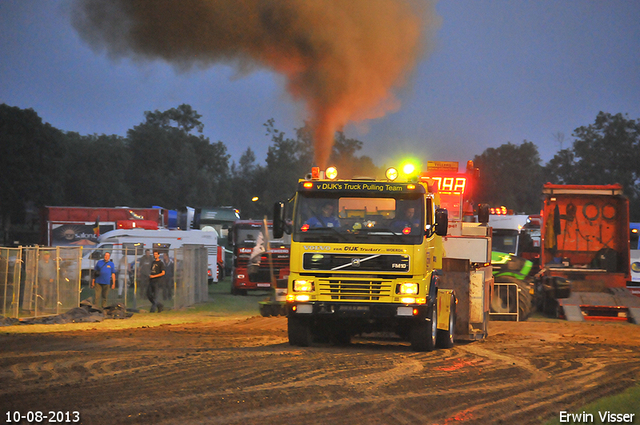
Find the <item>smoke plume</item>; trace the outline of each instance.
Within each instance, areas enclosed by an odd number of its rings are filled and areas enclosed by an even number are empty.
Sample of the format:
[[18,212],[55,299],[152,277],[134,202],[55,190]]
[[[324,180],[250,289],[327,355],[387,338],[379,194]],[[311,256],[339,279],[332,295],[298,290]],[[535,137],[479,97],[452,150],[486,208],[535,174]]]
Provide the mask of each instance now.
[[165,61],[182,70],[208,67],[221,63],[235,65],[241,74],[261,66],[286,76],[287,89],[294,99],[303,101],[307,108],[308,119],[314,130],[315,157],[317,165],[326,166],[331,150],[334,134],[348,123],[377,118],[400,107],[395,92],[406,83],[413,69],[427,48],[428,32],[434,30],[438,21],[431,0],[76,0],[72,22],[81,37],[97,51],[106,51],[110,57]]

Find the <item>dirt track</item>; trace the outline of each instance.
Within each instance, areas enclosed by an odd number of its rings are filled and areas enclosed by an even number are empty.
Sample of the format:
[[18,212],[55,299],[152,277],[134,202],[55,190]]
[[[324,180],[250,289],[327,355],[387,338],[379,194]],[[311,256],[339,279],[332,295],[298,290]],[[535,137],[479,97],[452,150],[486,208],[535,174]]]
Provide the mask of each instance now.
[[355,339],[349,347],[318,345],[308,348],[289,347],[286,336],[286,319],[257,317],[210,324],[172,325],[116,331],[80,331],[40,334],[0,334],[0,406],[4,420],[8,410],[79,411],[84,424],[166,423],[261,424],[355,424],[431,424],[470,423],[539,424],[564,410],[575,413],[580,406],[597,398],[622,391],[640,380],[640,326],[608,323],[573,323],[554,321],[490,322],[490,336],[486,341],[458,344],[453,349],[414,354],[408,344],[389,340]]

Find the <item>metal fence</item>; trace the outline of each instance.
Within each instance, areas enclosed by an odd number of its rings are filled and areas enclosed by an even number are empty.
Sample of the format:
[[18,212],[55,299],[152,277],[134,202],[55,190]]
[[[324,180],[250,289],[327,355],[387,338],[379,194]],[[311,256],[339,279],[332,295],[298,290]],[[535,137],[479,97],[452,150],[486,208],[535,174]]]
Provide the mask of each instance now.
[[515,283],[494,282],[494,294],[491,303],[490,317],[501,320],[508,320],[519,321],[519,298],[518,293],[520,290],[519,286]]
[[[84,300],[94,296],[94,291],[91,287],[92,272],[98,259],[83,257],[82,247],[31,247],[27,248],[0,248],[0,300],[2,317],[27,318],[59,314],[77,306]],[[166,261],[165,276],[159,286],[156,298],[168,308],[179,309],[208,300],[207,263],[207,249],[201,245],[186,245],[180,248],[161,250],[161,258]],[[108,306],[119,303],[130,309],[147,310],[151,305],[148,295],[150,261],[138,250],[130,248],[109,250],[116,267],[116,288],[108,290]]]

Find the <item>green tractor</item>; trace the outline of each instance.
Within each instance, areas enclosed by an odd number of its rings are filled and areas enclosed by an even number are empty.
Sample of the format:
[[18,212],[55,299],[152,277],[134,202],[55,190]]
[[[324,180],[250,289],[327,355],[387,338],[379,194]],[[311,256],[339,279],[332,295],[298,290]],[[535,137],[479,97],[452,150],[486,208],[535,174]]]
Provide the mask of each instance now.
[[529,275],[533,266],[533,262],[509,253],[494,252],[492,254],[492,263],[494,282],[494,291],[491,302],[491,315],[493,319],[522,321],[526,320],[533,310],[533,292],[534,288],[531,277]]

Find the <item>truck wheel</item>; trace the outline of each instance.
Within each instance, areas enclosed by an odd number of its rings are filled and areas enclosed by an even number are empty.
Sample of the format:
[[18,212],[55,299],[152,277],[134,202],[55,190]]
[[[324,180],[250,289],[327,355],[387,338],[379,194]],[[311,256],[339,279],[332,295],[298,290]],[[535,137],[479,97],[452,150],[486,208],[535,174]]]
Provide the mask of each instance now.
[[448,326],[448,330],[437,330],[437,339],[436,343],[437,347],[442,348],[452,348],[454,344],[455,322],[456,313],[455,308],[455,298],[452,293],[450,300],[451,310]]
[[311,344],[312,340],[312,335],[310,325],[308,321],[298,317],[288,317],[288,336],[290,345],[295,346],[307,347]]
[[414,351],[431,351],[435,348],[437,333],[437,310],[434,303],[430,311],[430,320],[424,319],[413,324],[410,333],[410,340],[411,346]]
[[263,317],[267,317],[271,316],[271,311],[270,306],[264,304],[260,304],[259,308],[261,316]]

